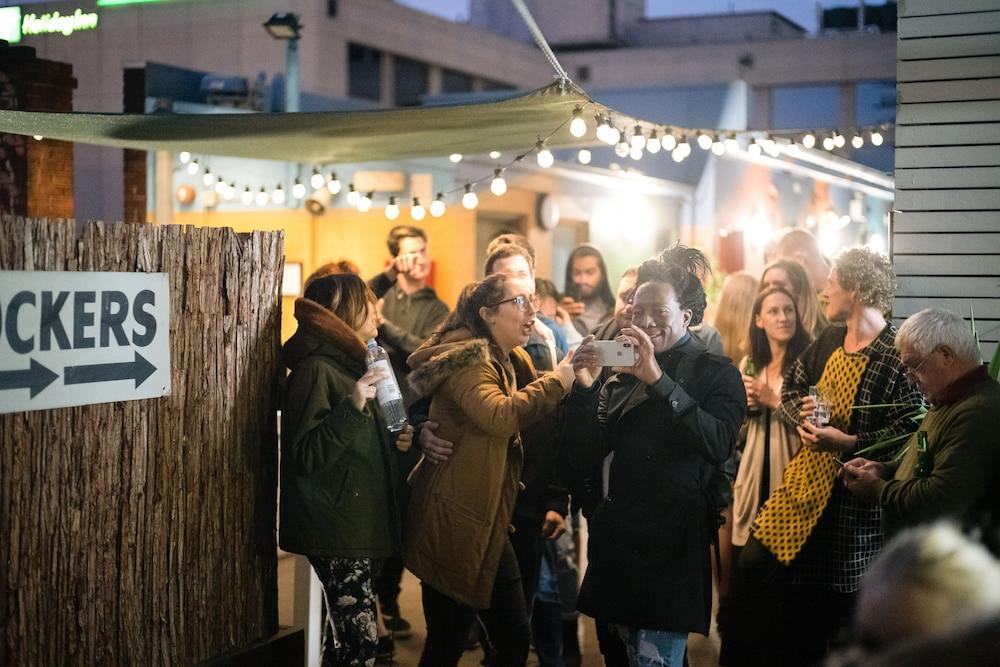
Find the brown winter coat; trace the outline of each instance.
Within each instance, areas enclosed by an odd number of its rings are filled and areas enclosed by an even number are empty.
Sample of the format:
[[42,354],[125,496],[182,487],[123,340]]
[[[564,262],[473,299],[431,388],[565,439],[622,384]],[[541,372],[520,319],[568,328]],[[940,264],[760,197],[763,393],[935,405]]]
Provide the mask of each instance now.
[[518,432],[555,409],[566,392],[558,378],[550,372],[517,391],[513,364],[531,363],[523,349],[518,348],[500,361],[500,350],[465,330],[450,332],[440,343],[422,346],[409,359],[411,385],[423,395],[433,395],[429,419],[439,424],[436,435],[455,444],[449,460],[435,465],[423,457],[411,475],[412,493],[405,524],[404,557],[406,567],[428,585],[451,598],[476,609],[487,609],[518,491],[523,454]]

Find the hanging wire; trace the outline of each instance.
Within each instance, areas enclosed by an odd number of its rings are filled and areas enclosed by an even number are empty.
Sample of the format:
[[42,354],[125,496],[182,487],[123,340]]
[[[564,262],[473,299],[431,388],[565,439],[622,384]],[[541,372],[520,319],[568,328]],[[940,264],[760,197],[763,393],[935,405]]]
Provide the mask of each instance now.
[[512,0],[515,7],[521,16],[535,41],[555,71],[557,76],[561,82],[567,82],[571,81],[565,70],[562,67],[530,12],[522,0]]

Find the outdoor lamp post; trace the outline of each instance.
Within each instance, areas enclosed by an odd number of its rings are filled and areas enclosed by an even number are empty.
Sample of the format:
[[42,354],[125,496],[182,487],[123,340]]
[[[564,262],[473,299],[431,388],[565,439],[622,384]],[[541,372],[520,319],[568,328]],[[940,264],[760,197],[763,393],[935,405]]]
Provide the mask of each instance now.
[[302,26],[296,13],[287,12],[273,14],[263,25],[267,31],[273,38],[287,41],[287,47],[285,97],[285,112],[299,112],[299,66],[298,43]]

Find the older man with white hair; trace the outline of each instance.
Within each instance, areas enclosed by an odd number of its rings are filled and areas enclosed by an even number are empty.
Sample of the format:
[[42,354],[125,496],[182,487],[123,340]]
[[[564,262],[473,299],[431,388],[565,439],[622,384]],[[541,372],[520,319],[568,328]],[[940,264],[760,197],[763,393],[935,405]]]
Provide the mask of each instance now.
[[907,319],[896,334],[895,343],[909,380],[919,388],[931,405],[918,430],[909,438],[906,453],[897,467],[856,457],[844,465],[844,480],[848,490],[860,498],[878,502],[883,507],[883,525],[887,538],[905,527],[945,518],[954,519],[966,529],[980,534],[995,553],[1000,544],[1000,385],[989,376],[967,323],[960,317],[946,310],[933,308],[923,310]]

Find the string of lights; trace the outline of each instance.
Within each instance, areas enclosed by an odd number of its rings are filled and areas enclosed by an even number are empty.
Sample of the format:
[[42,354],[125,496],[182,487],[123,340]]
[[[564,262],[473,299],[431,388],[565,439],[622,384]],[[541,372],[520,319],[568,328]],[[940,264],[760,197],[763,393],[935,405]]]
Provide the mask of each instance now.
[[[506,161],[500,161],[501,153],[493,150],[488,156],[497,163],[491,172],[449,190],[438,191],[428,208],[415,196],[409,203],[410,217],[416,221],[423,220],[429,212],[432,217],[441,217],[446,211],[447,203],[460,194],[461,206],[471,210],[479,205],[478,189],[488,182],[492,195],[501,196],[507,192],[506,170],[533,154],[539,167],[546,169],[554,165],[555,159],[548,142],[566,126],[574,139],[587,145],[587,136],[593,132],[590,146],[577,149],[576,160],[585,166],[594,159],[590,147],[603,145],[612,148],[616,156],[639,161],[648,155],[669,154],[673,162],[682,163],[697,148],[717,156],[744,151],[752,155],[766,154],[775,158],[780,157],[783,146],[795,146],[805,149],[821,149],[833,153],[849,146],[856,151],[866,145],[881,146],[894,126],[887,124],[842,128],[783,130],[734,130],[695,128],[659,124],[628,117],[590,99],[586,103],[575,107],[570,116],[551,131],[538,134],[534,144]],[[206,164],[202,177],[203,186],[213,189],[224,201],[239,199],[244,206],[284,205],[288,200],[284,183],[278,183],[272,191],[265,186],[245,184],[240,192],[235,182],[211,171]],[[334,170],[314,166],[307,183],[296,177],[289,190],[293,200],[303,201],[325,189],[330,196],[340,195],[345,189]],[[378,202],[383,203],[385,216],[392,221],[401,215],[400,202],[408,198],[373,191],[361,192],[348,182],[345,197],[346,204],[366,213]],[[183,151],[179,156],[181,167],[193,176],[201,172],[203,159]],[[448,157],[453,164],[461,162],[464,156],[455,152]]]

